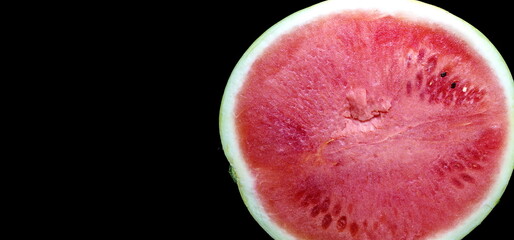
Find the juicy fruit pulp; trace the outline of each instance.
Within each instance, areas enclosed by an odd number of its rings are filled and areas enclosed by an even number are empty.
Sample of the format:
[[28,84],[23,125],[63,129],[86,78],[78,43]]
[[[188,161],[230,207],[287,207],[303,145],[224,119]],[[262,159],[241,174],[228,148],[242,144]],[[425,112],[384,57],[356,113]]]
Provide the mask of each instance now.
[[[362,13],[346,14],[327,17],[295,30],[270,47],[254,64],[240,93],[236,110],[239,133],[243,138],[242,147],[249,165],[260,183],[257,187],[265,207],[288,230],[306,238],[334,239],[361,234],[373,239],[379,236],[389,236],[393,239],[420,237],[452,226],[471,211],[488,190],[492,178],[498,171],[498,158],[504,144],[506,124],[505,101],[495,78],[481,59],[447,32],[395,18]],[[354,35],[357,31],[372,38],[355,40]]]
[[467,43],[451,32],[437,25],[405,18],[366,11],[350,11],[340,14],[332,14],[295,28],[269,45],[253,62],[244,78],[244,83],[235,96],[234,123],[244,161],[254,179],[253,188],[265,212],[277,226],[298,239],[424,239],[452,229],[480,208],[499,175],[503,155],[506,150],[509,126],[506,98],[498,79],[486,61]]

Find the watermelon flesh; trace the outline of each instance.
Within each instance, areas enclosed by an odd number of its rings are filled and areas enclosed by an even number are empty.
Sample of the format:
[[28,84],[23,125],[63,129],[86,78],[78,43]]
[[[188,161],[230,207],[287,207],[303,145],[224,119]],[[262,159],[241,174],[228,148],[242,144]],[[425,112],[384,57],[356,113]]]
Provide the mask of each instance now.
[[298,239],[424,239],[453,228],[477,209],[491,190],[491,186],[500,172],[500,159],[506,148],[509,126],[506,98],[495,74],[485,60],[469,45],[451,32],[441,27],[396,16],[384,15],[367,11],[353,11],[323,17],[294,29],[281,37],[264,50],[252,64],[236,97],[234,112],[236,129],[242,154],[254,180],[254,189],[263,208],[276,225]]

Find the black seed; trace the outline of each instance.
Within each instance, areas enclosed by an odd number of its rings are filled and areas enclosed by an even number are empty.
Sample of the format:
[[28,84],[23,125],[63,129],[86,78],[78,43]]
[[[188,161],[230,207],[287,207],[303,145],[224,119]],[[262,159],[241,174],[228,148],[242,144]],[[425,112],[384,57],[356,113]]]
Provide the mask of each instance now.
[[439,76],[444,77],[447,75],[447,72],[442,72],[444,73],[440,73],[442,74]]
[[455,88],[457,83],[455,82],[454,81],[451,85],[452,90],[454,88]]

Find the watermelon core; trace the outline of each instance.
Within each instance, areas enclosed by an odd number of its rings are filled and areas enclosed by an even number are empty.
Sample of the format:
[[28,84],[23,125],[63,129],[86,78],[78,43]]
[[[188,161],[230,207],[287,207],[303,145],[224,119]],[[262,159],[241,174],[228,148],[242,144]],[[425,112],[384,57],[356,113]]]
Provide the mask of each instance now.
[[424,239],[453,228],[475,211],[490,192],[491,186],[499,174],[501,159],[507,146],[509,122],[505,95],[496,76],[487,63],[472,47],[451,32],[437,25],[369,11],[350,11],[343,14],[331,14],[294,28],[270,44],[253,62],[235,99],[234,120],[242,155],[254,180],[253,188],[265,212],[277,226],[298,239]]

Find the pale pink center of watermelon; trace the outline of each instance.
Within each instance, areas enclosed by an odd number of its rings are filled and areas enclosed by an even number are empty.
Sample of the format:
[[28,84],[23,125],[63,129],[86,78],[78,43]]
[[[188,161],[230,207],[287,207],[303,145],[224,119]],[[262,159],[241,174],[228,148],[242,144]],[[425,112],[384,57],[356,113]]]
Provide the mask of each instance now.
[[268,214],[281,227],[300,238],[335,239],[410,239],[423,237],[450,228],[475,210],[488,192],[499,170],[499,157],[505,144],[507,120],[504,96],[495,76],[481,57],[461,40],[440,27],[387,16],[356,12],[327,17],[293,30],[268,48],[253,64],[238,98],[236,109],[236,123],[244,156],[256,180],[256,190]]

